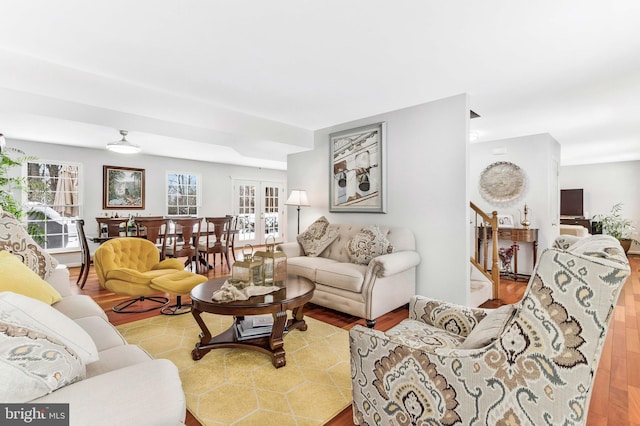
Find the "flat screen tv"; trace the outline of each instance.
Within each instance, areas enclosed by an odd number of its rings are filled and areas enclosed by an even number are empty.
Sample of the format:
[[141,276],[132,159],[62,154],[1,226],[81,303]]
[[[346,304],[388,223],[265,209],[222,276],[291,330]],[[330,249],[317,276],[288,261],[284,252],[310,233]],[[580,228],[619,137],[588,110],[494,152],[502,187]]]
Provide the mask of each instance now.
[[584,214],[583,207],[583,189],[562,189],[560,199],[560,215],[563,216],[579,217],[582,218]]

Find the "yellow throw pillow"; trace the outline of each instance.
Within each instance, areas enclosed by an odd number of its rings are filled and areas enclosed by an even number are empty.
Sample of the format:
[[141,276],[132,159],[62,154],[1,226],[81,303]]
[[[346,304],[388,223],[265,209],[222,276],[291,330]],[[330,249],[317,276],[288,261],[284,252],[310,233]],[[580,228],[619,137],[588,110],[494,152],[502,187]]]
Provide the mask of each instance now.
[[0,253],[0,291],[9,291],[27,296],[49,304],[50,305],[61,300],[62,298],[59,292],[52,286],[25,265],[14,255],[7,251],[3,250]]

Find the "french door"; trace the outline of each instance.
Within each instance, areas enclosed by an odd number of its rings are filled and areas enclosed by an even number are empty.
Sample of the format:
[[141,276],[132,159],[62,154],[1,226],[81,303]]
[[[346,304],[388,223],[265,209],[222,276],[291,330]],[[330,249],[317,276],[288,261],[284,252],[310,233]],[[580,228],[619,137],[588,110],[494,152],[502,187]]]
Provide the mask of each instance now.
[[237,227],[239,232],[236,238],[236,248],[240,248],[246,244],[257,245],[264,245],[268,236],[273,236],[277,242],[283,241],[285,228],[284,219],[285,196],[284,183],[246,180],[233,180],[234,211],[238,218],[238,223]]

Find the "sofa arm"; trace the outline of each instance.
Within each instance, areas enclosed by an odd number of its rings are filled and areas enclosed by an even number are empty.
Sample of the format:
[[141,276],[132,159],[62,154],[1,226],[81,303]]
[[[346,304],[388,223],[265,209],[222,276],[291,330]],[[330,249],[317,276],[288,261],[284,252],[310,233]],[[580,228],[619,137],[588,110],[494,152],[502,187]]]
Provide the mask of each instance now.
[[409,315],[410,319],[421,321],[429,325],[466,337],[470,332],[487,314],[487,310],[479,308],[474,308],[441,301],[422,296],[418,295],[411,297],[409,305]]
[[298,242],[289,242],[285,243],[277,244],[276,249],[284,252],[288,258],[295,257],[304,256],[304,252],[303,252],[302,248]]
[[417,266],[420,262],[420,257],[418,253],[414,251],[401,251],[375,257],[371,261],[367,269],[376,271],[377,276],[391,276]]

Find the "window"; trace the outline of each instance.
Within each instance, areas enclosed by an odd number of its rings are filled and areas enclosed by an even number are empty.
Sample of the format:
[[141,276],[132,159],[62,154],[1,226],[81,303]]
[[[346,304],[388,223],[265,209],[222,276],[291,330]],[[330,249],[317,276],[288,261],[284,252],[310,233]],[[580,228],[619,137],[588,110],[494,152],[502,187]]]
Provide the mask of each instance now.
[[42,247],[50,251],[62,251],[70,248],[75,249],[79,248],[75,223],[80,211],[79,191],[78,186],[80,165],[76,164],[51,162],[28,162],[26,166],[27,188],[27,225],[31,230],[39,228],[39,232],[35,237]]
[[167,215],[190,215],[197,216],[198,212],[199,188],[199,177],[188,173],[178,172],[169,172],[167,182]]

